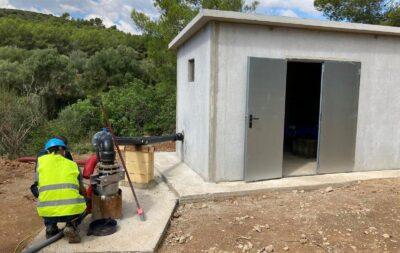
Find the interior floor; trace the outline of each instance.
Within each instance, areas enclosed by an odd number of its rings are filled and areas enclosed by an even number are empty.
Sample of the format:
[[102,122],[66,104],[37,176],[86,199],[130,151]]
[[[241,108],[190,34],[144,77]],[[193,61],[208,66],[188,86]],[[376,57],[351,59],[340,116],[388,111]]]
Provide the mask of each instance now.
[[283,172],[283,176],[286,177],[301,176],[317,174],[316,173],[317,162],[315,158],[306,158],[298,156],[296,156],[289,152],[285,152],[284,154],[283,167],[284,168]]
[[321,79],[322,63],[298,62],[288,62],[286,94],[285,115],[283,170],[283,175],[287,177],[290,176],[300,176],[316,174],[317,168],[317,154],[318,140],[320,105]]

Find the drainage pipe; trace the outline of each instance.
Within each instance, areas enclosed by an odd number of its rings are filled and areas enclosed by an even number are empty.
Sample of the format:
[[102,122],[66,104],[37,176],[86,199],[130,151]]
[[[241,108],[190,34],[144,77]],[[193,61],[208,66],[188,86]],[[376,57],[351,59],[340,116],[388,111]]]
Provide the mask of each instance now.
[[[65,227],[61,229],[60,230],[57,234],[30,247],[21,252],[23,253],[35,253],[37,252],[43,248],[55,242],[64,237],[64,231]],[[80,216],[72,220],[71,219],[71,223],[78,222],[80,223],[89,213],[87,209],[80,215]]]
[[55,235],[32,246],[21,252],[24,253],[33,253],[37,252],[43,248],[57,241],[63,237],[64,235],[64,231],[63,233],[64,228],[62,229],[61,229],[59,233]]

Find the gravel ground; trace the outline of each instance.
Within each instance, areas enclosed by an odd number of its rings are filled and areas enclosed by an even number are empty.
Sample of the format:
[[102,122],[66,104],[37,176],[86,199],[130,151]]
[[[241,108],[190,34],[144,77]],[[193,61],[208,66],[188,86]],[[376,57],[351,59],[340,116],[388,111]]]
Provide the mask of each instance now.
[[339,187],[330,187],[314,190],[275,191],[260,195],[228,199],[223,201],[214,201],[181,205],[173,216],[169,230],[158,252],[308,252],[400,252],[400,193],[400,179],[361,181]]

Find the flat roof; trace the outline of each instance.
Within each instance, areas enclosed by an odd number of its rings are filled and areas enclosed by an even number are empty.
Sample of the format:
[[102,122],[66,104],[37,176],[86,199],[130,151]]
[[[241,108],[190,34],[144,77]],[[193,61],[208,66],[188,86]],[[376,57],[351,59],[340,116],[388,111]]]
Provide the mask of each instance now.
[[203,9],[199,13],[169,44],[169,49],[177,49],[188,40],[210,21],[226,22],[231,23],[264,25],[268,26],[283,27],[306,29],[311,30],[330,31],[354,33],[377,35],[400,36],[400,28],[398,27],[375,25],[341,22],[327,21],[312,19],[306,19],[287,17],[275,16],[271,16],[249,13]]

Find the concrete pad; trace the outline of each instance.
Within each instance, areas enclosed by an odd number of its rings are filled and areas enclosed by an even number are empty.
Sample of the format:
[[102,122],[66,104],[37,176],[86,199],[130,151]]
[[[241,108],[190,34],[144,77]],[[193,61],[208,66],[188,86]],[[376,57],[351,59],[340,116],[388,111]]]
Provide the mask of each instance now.
[[[140,202],[145,213],[146,218],[145,222],[140,221],[136,213],[136,208],[130,188],[126,187],[121,187],[123,196],[123,219],[118,220],[118,230],[115,234],[105,237],[85,236],[91,219],[90,214],[80,226],[82,239],[82,243],[78,244],[69,244],[65,238],[63,238],[57,242],[45,248],[40,252],[55,252],[59,253],[66,252],[154,252],[162,238],[171,216],[177,203],[176,195],[169,190],[168,186],[158,177],[158,183],[156,187],[152,189],[144,190],[137,189],[137,194]],[[45,233],[43,230],[37,237],[33,243],[45,239]]]
[[315,188],[330,185],[342,184],[362,180],[380,179],[389,178],[395,178],[400,177],[400,170],[371,171],[365,172],[359,172],[319,175],[286,178],[249,183],[241,181],[236,182],[216,183],[210,183],[206,182],[197,174],[184,163],[180,162],[175,153],[157,153],[155,157],[155,167],[163,176],[168,185],[174,190],[179,197],[179,202],[189,202],[198,200],[218,198],[232,196],[240,196],[252,193],[261,193],[266,191],[283,189],[308,188]]

